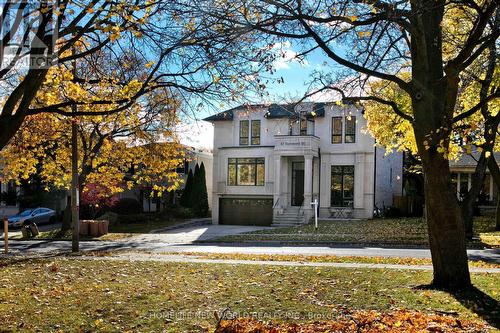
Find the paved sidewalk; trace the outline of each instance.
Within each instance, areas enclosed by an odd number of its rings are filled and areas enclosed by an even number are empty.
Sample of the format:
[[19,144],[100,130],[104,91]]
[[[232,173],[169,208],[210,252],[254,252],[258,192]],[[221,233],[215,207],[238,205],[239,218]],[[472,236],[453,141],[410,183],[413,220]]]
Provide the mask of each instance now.
[[[118,253],[114,255],[102,257],[73,257],[77,259],[116,260],[139,261],[153,261],[164,262],[187,263],[219,264],[242,265],[256,265],[277,266],[300,267],[323,267],[346,268],[390,269],[405,270],[414,270],[433,271],[432,265],[412,265],[390,264],[349,263],[318,262],[288,261],[245,260],[223,259],[206,259],[186,256],[181,254],[177,255],[160,255],[156,254],[126,253],[122,254]],[[500,268],[493,268],[471,267],[470,271],[474,273],[500,273]]]

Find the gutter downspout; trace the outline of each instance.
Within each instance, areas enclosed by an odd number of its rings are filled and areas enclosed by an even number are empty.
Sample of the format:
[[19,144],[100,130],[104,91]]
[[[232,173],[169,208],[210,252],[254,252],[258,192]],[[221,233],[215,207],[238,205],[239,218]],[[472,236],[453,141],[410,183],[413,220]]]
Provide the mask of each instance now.
[[317,206],[318,212],[318,216],[319,214],[319,209],[321,205],[321,183],[321,150],[322,149],[318,148],[318,199],[318,208]]

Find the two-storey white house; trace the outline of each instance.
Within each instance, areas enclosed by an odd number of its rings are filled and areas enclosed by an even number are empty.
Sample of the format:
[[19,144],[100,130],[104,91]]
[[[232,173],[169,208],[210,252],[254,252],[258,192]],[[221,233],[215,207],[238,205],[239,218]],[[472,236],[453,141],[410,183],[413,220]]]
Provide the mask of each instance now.
[[374,206],[391,205],[393,195],[402,195],[402,154],[385,155],[383,150],[375,147],[374,139],[362,130],[367,126],[361,110],[353,105],[338,105],[334,103],[304,103],[296,105],[245,105],[222,112],[205,119],[214,125],[214,138],[212,216],[213,223],[230,224],[270,225],[306,223],[315,214],[310,202],[319,201],[319,216],[325,218],[372,218]]

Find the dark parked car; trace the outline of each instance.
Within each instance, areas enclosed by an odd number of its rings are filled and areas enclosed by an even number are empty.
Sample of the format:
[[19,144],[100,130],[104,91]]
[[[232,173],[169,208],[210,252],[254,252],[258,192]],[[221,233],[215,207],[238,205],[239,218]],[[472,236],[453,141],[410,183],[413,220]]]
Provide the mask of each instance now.
[[8,218],[9,226],[16,227],[20,227],[26,224],[33,222],[37,224],[52,223],[56,222],[56,213],[54,210],[47,208],[36,208],[34,209],[29,209],[25,210],[19,214],[12,216]]

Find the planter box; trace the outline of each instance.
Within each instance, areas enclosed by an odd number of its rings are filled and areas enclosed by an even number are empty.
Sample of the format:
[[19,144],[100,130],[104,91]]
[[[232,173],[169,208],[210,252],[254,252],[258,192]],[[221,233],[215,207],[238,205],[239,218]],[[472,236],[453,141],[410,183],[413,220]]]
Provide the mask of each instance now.
[[79,234],[85,236],[89,234],[89,225],[91,221],[85,220],[81,220],[80,223],[79,230]]

